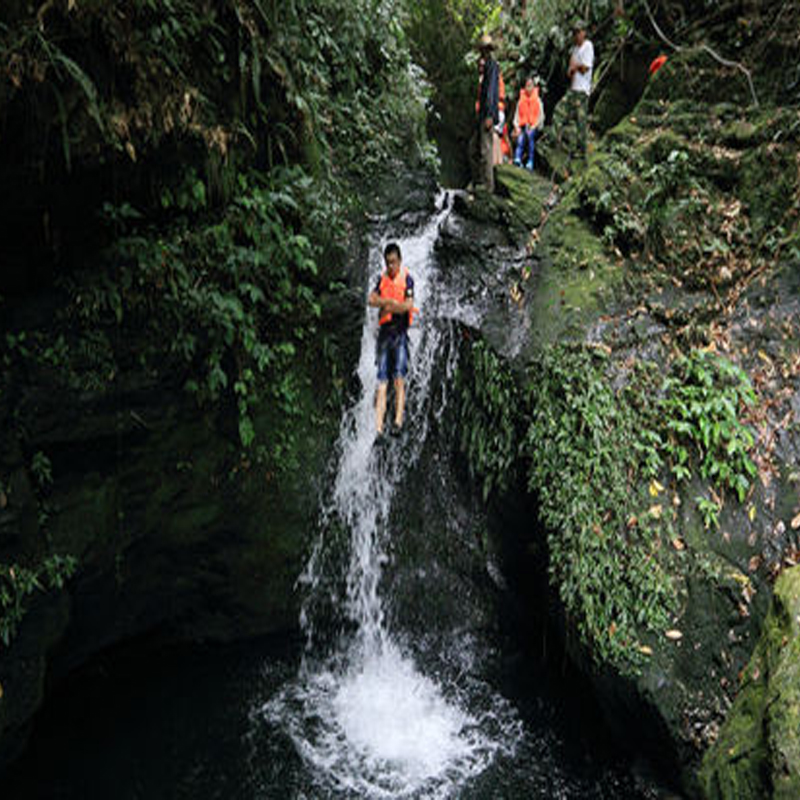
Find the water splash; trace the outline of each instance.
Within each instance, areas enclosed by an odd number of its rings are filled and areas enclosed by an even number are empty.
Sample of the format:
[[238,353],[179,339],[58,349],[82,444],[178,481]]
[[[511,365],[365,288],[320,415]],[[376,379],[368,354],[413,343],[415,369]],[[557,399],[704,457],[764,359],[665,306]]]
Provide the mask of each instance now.
[[[307,597],[300,617],[310,645],[296,680],[288,684],[261,709],[265,717],[288,733],[316,782],[327,791],[361,797],[452,797],[465,782],[482,772],[499,753],[510,754],[520,736],[520,726],[511,708],[479,680],[435,679],[424,675],[387,629],[379,585],[386,560],[393,492],[419,458],[431,420],[445,412],[447,380],[434,408],[431,388],[434,371],[441,368],[446,378],[454,373],[456,353],[453,320],[460,312],[455,298],[438,281],[433,265],[433,249],[446,209],[442,208],[419,234],[400,241],[404,262],[415,281],[415,303],[423,310],[410,334],[412,358],[407,401],[409,412],[404,445],[392,444],[389,452],[376,445],[373,400],[376,387],[375,353],[378,314],[366,313],[358,372],[362,390],[359,400],[343,415],[338,446],[338,466],[330,502],[322,510],[322,531],[300,580]],[[332,653],[315,653],[317,607],[324,602],[343,612],[348,624]],[[343,582],[331,574],[334,529],[347,532],[349,557]],[[375,247],[370,260],[371,286],[376,283],[382,267],[381,247]]]

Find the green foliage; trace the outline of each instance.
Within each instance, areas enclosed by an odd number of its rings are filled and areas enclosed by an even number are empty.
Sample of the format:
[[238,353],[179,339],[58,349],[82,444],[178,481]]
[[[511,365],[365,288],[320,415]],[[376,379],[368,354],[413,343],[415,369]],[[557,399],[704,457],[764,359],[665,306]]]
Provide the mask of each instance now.
[[[458,375],[460,449],[466,454],[472,475],[482,481],[484,496],[508,489],[519,464],[526,467],[529,488],[539,502],[539,514],[547,532],[551,577],[565,607],[598,661],[614,664],[623,671],[636,670],[643,660],[641,638],[664,631],[675,609],[676,593],[671,573],[670,549],[661,545],[673,537],[674,514],[653,500],[665,489],[659,482],[668,466],[677,482],[697,473],[719,489],[732,488],[742,502],[756,470],[747,452],[754,446],[752,436],[739,419],[738,412],[755,399],[744,373],[723,359],[701,350],[675,362],[668,376],[650,362],[637,363],[612,376],[612,364],[602,351],[583,347],[555,346],[542,352],[527,376],[528,396],[521,395],[507,367],[484,343],[475,343]],[[718,527],[722,502],[712,490],[712,498],[696,498],[706,529]]]
[[580,632],[599,660],[615,663],[623,670],[633,669],[643,659],[638,643],[642,631],[659,632],[666,627],[675,604],[674,587],[661,559],[660,515],[641,513],[646,501],[642,488],[642,477],[653,469],[644,453],[652,454],[653,444],[642,426],[642,418],[627,391],[615,392],[605,375],[606,359],[596,352],[557,347],[545,353],[530,373],[530,421],[524,445],[529,459],[529,486],[539,499],[541,518],[548,531],[551,575],[569,614],[575,618]]
[[[325,287],[318,274],[317,251],[303,227],[318,217],[311,179],[301,169],[277,169],[266,179],[255,174],[240,177],[239,192],[220,219],[190,226],[180,221],[168,231],[132,230],[115,241],[105,256],[114,278],[98,281],[88,275],[70,291],[78,299],[69,314],[87,328],[108,327],[148,333],[149,347],[140,353],[141,365],[168,378],[181,377],[184,388],[203,406],[212,407],[229,400],[238,410],[238,433],[242,447],[249,448],[256,443],[256,430],[251,413],[255,401],[270,398],[278,410],[289,418],[297,413],[297,391],[291,366],[299,351],[314,335],[321,312],[318,294]],[[129,210],[107,208],[110,223],[135,225],[140,218]],[[289,448],[289,441],[277,440],[265,444],[272,458]]]
[[521,85],[525,75],[535,71],[547,82],[551,80],[555,71],[567,69],[563,56],[571,42],[571,22],[580,17],[587,17],[590,25],[608,17],[615,6],[613,0],[539,0],[527,3],[524,12],[517,0],[508,4],[509,8],[502,21],[503,41],[502,61],[508,81],[515,80]]
[[38,566],[28,567],[15,564],[9,566],[0,564],[0,640],[6,648],[10,645],[26,612],[25,600],[38,591],[61,590],[77,568],[77,562],[74,557],[54,554],[44,559]]
[[[702,350],[693,350],[689,356],[679,359],[666,383],[666,396],[661,405],[667,431],[665,449],[670,459],[670,469],[677,480],[685,480],[691,475],[690,457],[694,455],[701,478],[712,481],[718,488],[728,488],[736,493],[742,503],[758,470],[749,455],[754,443],[752,434],[739,420],[739,409],[754,404],[755,397],[750,381],[742,370],[724,359]],[[707,501],[701,507],[707,527],[712,524],[716,527],[717,521]]]
[[471,346],[465,365],[460,368],[456,381],[456,391],[460,401],[458,413],[460,434],[459,447],[466,454],[471,476],[481,479],[483,499],[487,500],[492,491],[502,492],[510,486],[519,452],[517,421],[519,417],[521,399],[514,380],[497,357],[481,340]]

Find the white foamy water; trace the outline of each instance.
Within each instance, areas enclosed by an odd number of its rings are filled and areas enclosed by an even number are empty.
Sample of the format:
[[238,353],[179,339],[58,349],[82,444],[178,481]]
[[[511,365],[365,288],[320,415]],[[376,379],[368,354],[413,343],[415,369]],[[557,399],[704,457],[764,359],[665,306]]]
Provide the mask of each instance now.
[[[418,235],[399,241],[404,263],[415,280],[415,304],[422,310],[410,332],[411,351],[406,428],[402,443],[376,444],[373,402],[376,385],[375,350],[377,331],[377,311],[366,312],[358,373],[362,388],[359,400],[344,416],[340,433],[338,466],[330,504],[322,510],[322,531],[300,581],[308,597],[300,619],[312,646],[317,632],[313,598],[326,591],[325,601],[342,611],[352,626],[352,633],[342,637],[333,651],[321,657],[308,654],[297,676],[261,709],[266,719],[287,731],[317,784],[329,792],[356,797],[451,797],[470,779],[485,770],[498,753],[511,754],[519,738],[521,728],[511,708],[486,685],[473,679],[468,686],[450,682],[446,687],[421,672],[411,655],[403,653],[387,627],[380,590],[382,570],[388,559],[389,519],[395,488],[413,470],[425,440],[430,417],[442,414],[447,399],[444,392],[438,408],[431,408],[431,380],[435,369],[443,369],[449,379],[455,368],[452,324],[439,318],[439,309],[446,309],[448,322],[460,313],[453,296],[437,280],[431,257],[440,223],[448,211],[442,209]],[[348,533],[348,561],[343,581],[330,580],[329,533],[335,525]],[[373,288],[382,270],[382,242],[371,255],[369,290]]]

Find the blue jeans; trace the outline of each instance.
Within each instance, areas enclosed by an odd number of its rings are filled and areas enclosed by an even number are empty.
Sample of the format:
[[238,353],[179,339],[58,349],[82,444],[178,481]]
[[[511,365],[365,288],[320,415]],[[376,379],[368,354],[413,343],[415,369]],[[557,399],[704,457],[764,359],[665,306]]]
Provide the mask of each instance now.
[[523,154],[527,143],[528,157],[528,166],[532,168],[534,161],[535,145],[536,129],[526,125],[522,130],[518,138],[515,156],[515,162],[523,162]]
[[390,379],[405,378],[408,371],[408,340],[406,331],[393,333],[383,337],[379,336],[377,345],[376,360],[378,371],[378,382],[386,382]]

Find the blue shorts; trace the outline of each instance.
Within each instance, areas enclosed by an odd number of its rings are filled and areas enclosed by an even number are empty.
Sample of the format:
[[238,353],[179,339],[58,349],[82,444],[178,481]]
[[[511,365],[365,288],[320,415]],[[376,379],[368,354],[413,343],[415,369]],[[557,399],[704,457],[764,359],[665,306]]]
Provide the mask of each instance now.
[[378,369],[378,382],[386,382],[390,379],[405,378],[408,371],[408,339],[405,331],[394,335],[390,335],[382,339],[379,336],[376,355],[376,362]]

